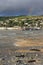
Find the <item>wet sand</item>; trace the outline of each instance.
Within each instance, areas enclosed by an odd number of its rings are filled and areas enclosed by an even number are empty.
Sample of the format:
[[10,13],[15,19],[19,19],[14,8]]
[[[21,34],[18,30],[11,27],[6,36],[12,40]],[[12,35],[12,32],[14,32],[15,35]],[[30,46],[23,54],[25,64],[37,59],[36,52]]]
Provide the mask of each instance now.
[[25,39],[21,38],[23,39],[17,39],[16,45],[15,43],[14,45],[22,47],[33,46],[43,46],[43,39],[36,40],[35,38],[35,40],[29,39]]
[[[21,59],[22,62],[23,62],[23,65],[25,65],[25,61],[30,61],[31,58],[32,58],[36,60],[36,62],[33,62],[33,63],[28,63],[26,62],[27,63],[27,65],[43,65],[43,30],[38,30],[38,31],[20,31],[20,30],[0,30],[0,59],[2,59],[0,62],[1,63],[2,62],[2,65],[5,63],[6,65],[13,65],[17,63],[17,65],[21,65],[21,63],[18,64],[16,61],[18,61],[18,58],[16,57],[16,55],[21,55],[21,54],[27,55],[25,56],[25,60],[24,60],[24,58],[21,58],[20,56],[19,61]],[[5,59],[3,64],[3,57]],[[13,58],[13,61],[12,61]],[[40,50],[38,51],[38,50]],[[26,59],[28,59],[26,60]],[[15,60],[17,60],[15,61]],[[24,62],[23,61],[24,61]],[[10,63],[9,63],[10,62]]]

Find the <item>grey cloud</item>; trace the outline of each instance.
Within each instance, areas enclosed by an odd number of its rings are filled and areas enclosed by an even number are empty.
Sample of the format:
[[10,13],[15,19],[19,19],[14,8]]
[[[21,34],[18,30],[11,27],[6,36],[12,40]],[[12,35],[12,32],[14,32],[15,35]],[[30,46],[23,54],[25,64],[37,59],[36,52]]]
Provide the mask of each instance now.
[[[31,14],[35,12],[35,13],[39,14],[39,10],[41,15],[41,11],[42,13],[43,14],[42,10],[43,12],[43,0],[0,0],[0,13],[4,13],[4,15],[6,11],[7,13],[10,12],[10,11],[13,12],[11,11],[16,12],[20,12],[26,10],[27,13],[28,11],[28,15],[30,13]],[[7,12],[7,11],[8,11],[9,12]]]

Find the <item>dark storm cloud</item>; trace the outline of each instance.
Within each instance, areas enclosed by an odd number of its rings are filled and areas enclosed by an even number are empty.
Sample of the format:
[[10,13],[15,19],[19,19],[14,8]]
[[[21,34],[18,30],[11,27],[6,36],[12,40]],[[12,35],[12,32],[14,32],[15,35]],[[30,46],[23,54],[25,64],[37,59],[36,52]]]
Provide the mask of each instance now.
[[0,15],[20,15],[24,14],[31,15],[42,15],[43,13],[43,0],[0,0]]

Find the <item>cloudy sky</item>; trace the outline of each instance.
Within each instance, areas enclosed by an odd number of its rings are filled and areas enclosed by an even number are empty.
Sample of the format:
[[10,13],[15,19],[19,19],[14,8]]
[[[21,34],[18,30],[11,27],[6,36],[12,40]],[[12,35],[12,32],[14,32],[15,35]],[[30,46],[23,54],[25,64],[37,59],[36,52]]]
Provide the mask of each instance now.
[[0,16],[10,16],[15,15],[13,16],[18,15],[43,15],[43,0],[0,0]]

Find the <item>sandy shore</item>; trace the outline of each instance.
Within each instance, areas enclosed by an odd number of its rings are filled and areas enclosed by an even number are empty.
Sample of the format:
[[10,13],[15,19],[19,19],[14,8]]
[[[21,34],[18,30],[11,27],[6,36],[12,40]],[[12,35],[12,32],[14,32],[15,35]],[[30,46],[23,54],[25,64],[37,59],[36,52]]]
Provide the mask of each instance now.
[[[36,40],[30,39],[26,39],[20,38],[22,39],[15,39],[17,40],[15,45],[14,43],[15,46],[20,47],[24,47],[37,46],[43,46],[43,38],[38,40],[34,39]],[[20,49],[15,51],[16,52],[37,52],[35,51],[31,51],[28,49],[29,50],[24,49]],[[43,53],[43,49],[39,49],[41,53],[42,51]]]
[[21,47],[33,46],[43,46],[43,39],[37,40],[28,39],[24,39],[20,38],[22,39],[17,39],[17,41],[15,45]]

